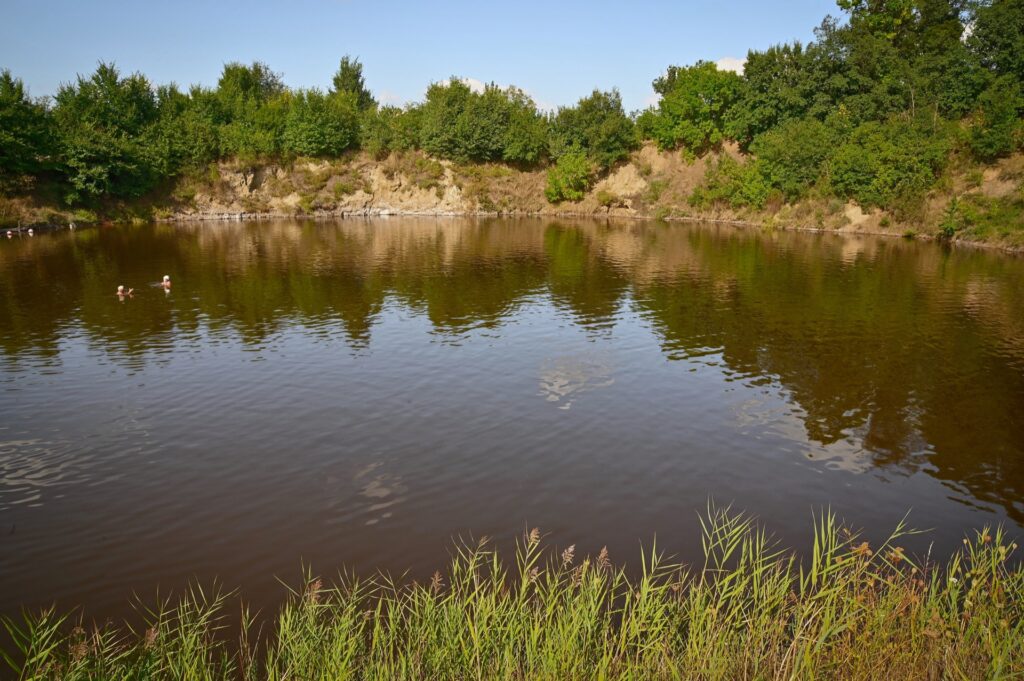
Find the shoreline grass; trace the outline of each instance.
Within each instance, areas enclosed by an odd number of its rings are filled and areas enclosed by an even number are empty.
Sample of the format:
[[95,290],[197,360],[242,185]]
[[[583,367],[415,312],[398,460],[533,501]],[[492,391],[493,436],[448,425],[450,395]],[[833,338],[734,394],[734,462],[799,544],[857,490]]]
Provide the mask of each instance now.
[[14,645],[3,658],[17,679],[569,679],[614,678],[645,679],[838,678],[995,679],[1024,677],[1024,568],[1011,557],[1017,547],[999,530],[981,529],[943,564],[912,561],[898,544],[910,531],[901,523],[887,541],[873,548],[826,513],[815,520],[813,550],[801,558],[778,547],[750,517],[711,507],[702,521],[703,565],[670,564],[654,547],[644,554],[641,571],[632,578],[610,562],[607,552],[579,560],[572,546],[559,554],[546,550],[536,529],[523,538],[510,566],[484,544],[458,549],[446,574],[436,573],[429,584],[400,584],[385,576],[364,580],[344,575],[332,586],[308,574],[303,588],[292,592],[264,635],[243,609],[240,640],[227,640],[227,594],[205,592],[197,586],[177,601],[143,612],[145,627],[108,626],[85,629],[51,610],[4,623]]

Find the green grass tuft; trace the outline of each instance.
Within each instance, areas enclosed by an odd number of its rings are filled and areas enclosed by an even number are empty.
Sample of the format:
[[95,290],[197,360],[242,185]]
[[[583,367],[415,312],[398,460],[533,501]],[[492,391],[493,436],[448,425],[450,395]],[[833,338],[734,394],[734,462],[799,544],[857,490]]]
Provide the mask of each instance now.
[[18,679],[516,679],[967,678],[1019,678],[1024,670],[1024,571],[1009,559],[1015,548],[999,529],[978,531],[945,565],[915,564],[898,544],[910,532],[901,524],[885,543],[872,547],[826,512],[815,520],[813,550],[800,559],[778,547],[749,517],[712,507],[702,520],[703,564],[687,567],[669,562],[654,546],[644,554],[640,573],[632,578],[611,563],[606,552],[579,561],[572,546],[559,554],[544,550],[538,530],[524,537],[510,566],[484,544],[459,548],[446,575],[437,572],[429,584],[401,585],[384,576],[365,581],[343,576],[331,587],[310,575],[278,614],[270,635],[255,636],[251,618],[243,610],[241,642],[229,644],[223,631],[226,596],[194,588],[178,602],[145,612],[145,629],[69,627],[69,619],[48,611],[5,625],[16,646],[4,656]]

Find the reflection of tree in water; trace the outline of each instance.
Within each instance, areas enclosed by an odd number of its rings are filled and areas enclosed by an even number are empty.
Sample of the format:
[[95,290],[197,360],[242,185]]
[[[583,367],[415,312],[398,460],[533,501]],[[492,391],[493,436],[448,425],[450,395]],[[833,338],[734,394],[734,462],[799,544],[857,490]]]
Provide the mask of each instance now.
[[[1002,504],[1016,519],[1024,519],[1024,508],[1014,505],[1024,492],[1024,419],[1014,419],[1024,397],[1024,263],[1016,259],[889,240],[850,240],[705,227],[662,227],[647,224],[545,223],[535,221],[402,220],[364,222],[227,224],[89,230],[5,243],[0,253],[0,349],[6,365],[58,361],[61,339],[78,332],[115,361],[148,362],[173,345],[231,338],[256,346],[299,323],[307,334],[340,334],[353,348],[371,345],[374,325],[387,303],[420,312],[441,335],[502,324],[533,297],[544,294],[578,326],[599,331],[618,324],[624,304],[632,305],[652,326],[669,358],[721,362],[739,380],[776,382],[796,406],[807,440],[837,452],[853,439],[877,467],[909,472],[923,468],[952,486],[965,486],[978,501]],[[170,272],[176,285],[168,298],[145,285]],[[137,287],[136,299],[119,305],[112,294],[118,282]]]

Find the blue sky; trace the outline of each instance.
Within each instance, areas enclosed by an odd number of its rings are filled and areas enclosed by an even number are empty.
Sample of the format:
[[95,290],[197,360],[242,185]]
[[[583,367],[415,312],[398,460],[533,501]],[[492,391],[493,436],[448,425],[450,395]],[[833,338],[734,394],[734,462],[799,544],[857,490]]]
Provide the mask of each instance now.
[[0,68],[8,68],[27,83],[33,96],[50,95],[78,73],[90,73],[99,60],[113,61],[124,71],[141,71],[154,82],[214,85],[224,62],[261,60],[269,64],[291,87],[326,87],[342,54],[360,57],[368,86],[381,101],[396,103],[420,99],[428,83],[454,76],[523,87],[544,107],[571,104],[594,88],[620,88],[627,111],[644,107],[652,98],[651,81],[670,64],[688,64],[700,59],[743,58],[748,50],[796,39],[806,41],[826,14],[839,14],[833,0],[789,0],[778,3],[754,0],[663,2],[641,0],[628,3],[578,0],[567,2],[399,2],[359,0],[295,0],[270,2],[223,0],[181,0],[174,2],[143,0],[3,0],[0,28]]

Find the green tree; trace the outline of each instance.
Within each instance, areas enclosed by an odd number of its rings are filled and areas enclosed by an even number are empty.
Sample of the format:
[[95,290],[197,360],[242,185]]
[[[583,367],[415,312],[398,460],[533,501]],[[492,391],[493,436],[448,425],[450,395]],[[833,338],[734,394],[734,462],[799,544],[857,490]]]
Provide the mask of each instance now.
[[868,90],[865,79],[858,77],[851,67],[845,30],[833,18],[828,18],[815,30],[816,40],[805,46],[799,42],[773,46],[764,51],[750,51],[744,64],[743,84],[738,100],[729,112],[725,131],[746,150],[755,137],[789,120],[810,117],[822,120],[839,108],[841,102],[851,94]]
[[221,105],[225,121],[219,133],[223,153],[251,161],[277,155],[282,150],[282,137],[291,100],[291,96],[280,77],[264,64],[258,61],[248,66],[236,62],[225,65],[216,92]]
[[158,106],[158,118],[147,137],[155,153],[158,173],[162,176],[173,176],[185,168],[204,166],[220,156],[219,127],[219,108],[213,92],[197,86],[188,93],[183,93],[174,84],[158,87],[156,91]]
[[932,187],[947,161],[950,148],[947,136],[940,130],[937,135],[927,124],[897,119],[884,122],[867,122],[854,129],[847,140],[836,148],[828,164],[828,177],[832,190],[840,197],[853,199],[863,206],[890,208],[905,200],[920,197]]
[[217,94],[229,116],[233,118],[243,117],[259,106],[284,93],[286,89],[280,75],[272,71],[266,64],[257,61],[248,66],[237,62],[228,63],[223,68],[217,87]]
[[101,63],[94,74],[87,78],[79,76],[76,83],[62,86],[55,97],[54,119],[60,143],[62,165],[72,188],[67,198],[72,201],[106,196],[137,197],[149,190],[160,178],[157,152],[148,142],[149,133],[158,116],[156,96],[147,79],[139,73],[123,78],[112,64]]
[[353,96],[358,110],[365,111],[376,105],[376,101],[366,87],[362,71],[363,67],[358,58],[353,59],[347,55],[341,58],[339,67],[332,79],[332,94],[348,94]]
[[392,151],[405,151],[417,148],[419,144],[421,108],[417,107],[400,108],[392,106],[373,107],[364,113],[361,119],[360,138],[361,147],[375,157],[382,158]]
[[13,77],[8,69],[0,72],[0,189],[11,189],[25,177],[42,171],[51,152],[49,122],[47,109],[43,103],[31,100],[26,92],[22,81]]
[[968,142],[973,154],[980,160],[989,162],[1015,151],[1021,143],[1022,120],[1020,115],[1024,108],[1021,85],[1011,76],[1004,76],[995,81],[978,99],[978,109],[969,129]]
[[661,149],[674,149],[682,145],[690,152],[699,155],[719,147],[725,138],[725,126],[726,118],[741,94],[742,78],[734,72],[719,70],[713,62],[698,61],[695,65],[687,67],[670,66],[666,74],[653,82],[654,90],[662,96],[650,124],[650,132]]
[[751,151],[756,155],[762,172],[771,186],[781,191],[786,198],[792,200],[799,198],[818,180],[824,164],[838,141],[836,125],[827,125],[814,118],[788,120],[775,128],[758,136],[751,146]]
[[468,84],[454,77],[448,81],[431,85],[421,109],[421,141],[423,149],[434,156],[462,161],[502,161],[527,164],[536,162],[541,158],[546,144],[544,120],[537,111],[533,101],[522,91],[514,87],[502,88],[492,83],[485,86],[482,93],[474,92]]
[[357,142],[359,133],[359,110],[356,95],[346,92],[338,92],[328,95],[315,89],[296,93],[290,103],[282,134],[282,145],[285,152],[303,156],[338,156]]
[[983,2],[976,11],[968,44],[978,56],[983,66],[995,74],[1002,76],[1013,76],[1019,83],[1024,84],[1024,0],[992,0],[988,2]]
[[850,13],[851,24],[864,27],[872,33],[878,33],[890,39],[903,38],[914,22],[917,8],[917,0],[837,0],[838,6]]
[[533,164],[539,162],[547,152],[547,125],[543,116],[539,113],[533,100],[524,92],[513,86],[503,91],[505,101],[503,105],[507,111],[507,115],[502,143],[502,157],[504,161],[517,164]]
[[621,96],[617,90],[606,92],[595,90],[590,96],[583,98],[573,107],[562,107],[552,119],[549,128],[549,153],[556,159],[574,149],[581,150],[604,171],[625,157],[637,147],[638,141],[635,125],[622,109]]
[[420,141],[423,149],[429,153],[440,158],[457,159],[465,159],[465,146],[461,135],[465,134],[465,124],[460,131],[459,122],[473,95],[471,88],[455,76],[448,81],[431,84],[428,88],[425,101],[422,106],[420,133]]

